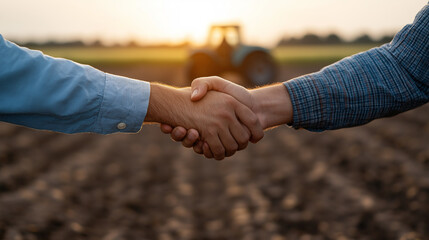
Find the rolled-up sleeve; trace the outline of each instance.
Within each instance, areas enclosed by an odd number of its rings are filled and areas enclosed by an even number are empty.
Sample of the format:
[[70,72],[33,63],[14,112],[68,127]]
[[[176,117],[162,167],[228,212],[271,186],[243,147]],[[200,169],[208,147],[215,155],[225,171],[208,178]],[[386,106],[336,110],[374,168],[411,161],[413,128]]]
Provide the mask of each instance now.
[[8,122],[33,128],[50,130],[67,133],[92,132],[103,134],[118,132],[135,132],[139,131],[146,115],[150,93],[150,83],[124,77],[107,74],[92,67],[76,63],[65,59],[48,57],[41,52],[20,47],[6,40],[0,34],[0,121]]
[[291,125],[295,128],[303,128],[313,131],[319,131],[349,127],[365,124],[374,119],[395,115],[429,102],[429,5],[426,5],[417,15],[414,22],[404,27],[394,38],[391,43],[351,56],[324,68],[318,72],[293,79],[284,83],[290,95],[293,107],[293,121]]

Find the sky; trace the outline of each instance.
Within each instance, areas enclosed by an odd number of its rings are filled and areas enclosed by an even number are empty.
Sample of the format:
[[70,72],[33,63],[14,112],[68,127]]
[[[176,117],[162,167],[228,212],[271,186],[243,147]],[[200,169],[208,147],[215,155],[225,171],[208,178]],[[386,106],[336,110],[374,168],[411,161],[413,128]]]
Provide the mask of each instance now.
[[7,38],[18,41],[75,40],[90,42],[100,38],[105,44],[125,43],[132,39],[142,43],[177,43],[187,40],[200,44],[204,42],[210,25],[218,23],[241,23],[244,42],[269,46],[276,44],[281,37],[301,36],[308,32],[326,35],[334,31],[349,40],[365,32],[376,38],[386,34],[392,34],[398,31],[405,25],[412,22],[417,12],[426,4],[428,0],[264,0],[121,0],[40,0],[36,1],[22,0],[7,1],[0,0],[0,33]]

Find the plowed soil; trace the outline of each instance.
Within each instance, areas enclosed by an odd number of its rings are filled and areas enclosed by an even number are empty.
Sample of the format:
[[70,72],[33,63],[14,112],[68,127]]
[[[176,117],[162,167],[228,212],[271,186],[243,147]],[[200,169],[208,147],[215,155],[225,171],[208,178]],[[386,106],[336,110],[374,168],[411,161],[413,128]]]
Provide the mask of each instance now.
[[[116,134],[105,136],[93,134],[79,134],[71,135],[34,130],[0,122],[0,239],[100,239],[109,240],[132,239],[267,239],[272,240],[295,239],[305,240],[318,239],[429,239],[429,104],[391,118],[381,119],[360,127],[317,133],[280,127],[268,132],[262,141],[221,162],[206,159],[172,141],[155,126],[144,126],[139,134]],[[108,67],[103,70],[141,79],[168,83],[180,86],[186,85],[181,66],[136,66],[132,67]],[[306,68],[283,68],[278,80],[285,80],[294,76],[317,70]]]

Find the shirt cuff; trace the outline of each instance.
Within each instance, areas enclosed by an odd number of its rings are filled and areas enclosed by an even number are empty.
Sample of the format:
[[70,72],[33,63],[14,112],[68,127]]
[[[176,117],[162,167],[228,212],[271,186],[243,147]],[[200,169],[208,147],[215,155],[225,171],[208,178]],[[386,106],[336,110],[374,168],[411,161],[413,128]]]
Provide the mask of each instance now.
[[323,100],[326,95],[326,90],[318,86],[315,79],[310,75],[299,77],[283,83],[287,89],[290,95],[293,108],[293,119],[290,125],[291,126],[296,129],[302,128],[306,128],[307,130],[319,132],[320,131],[326,130],[326,114],[328,106]]
[[104,90],[103,97],[94,132],[105,134],[120,132],[137,132],[140,130],[146,115],[149,102],[150,92],[150,84],[147,82],[110,74],[106,74],[105,86]]

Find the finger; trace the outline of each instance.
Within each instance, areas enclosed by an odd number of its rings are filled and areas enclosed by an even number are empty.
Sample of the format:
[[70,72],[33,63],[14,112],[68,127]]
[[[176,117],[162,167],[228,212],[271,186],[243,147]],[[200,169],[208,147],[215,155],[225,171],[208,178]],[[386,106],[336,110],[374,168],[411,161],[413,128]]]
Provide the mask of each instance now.
[[199,154],[203,154],[203,146],[204,142],[200,140],[195,143],[197,144],[194,144],[193,149],[195,153]]
[[171,138],[175,141],[182,141],[185,137],[187,133],[186,129],[182,127],[178,126],[180,127],[176,127],[172,130],[171,134]]
[[193,129],[189,129],[187,132],[186,137],[183,139],[182,144],[183,146],[188,148],[192,147],[197,140],[198,140],[199,136],[199,134],[197,130]]
[[236,107],[236,114],[238,119],[248,128],[251,133],[251,136],[250,141],[254,143],[255,143],[262,139],[264,135],[263,129],[260,122],[259,121],[258,117],[247,107],[243,105],[240,105]]
[[203,152],[205,157],[211,159],[209,158],[213,158],[213,154],[210,149],[209,145],[205,142],[204,141],[203,148]]
[[160,124],[160,128],[162,132],[166,134],[170,134],[173,129],[170,125],[166,124]]
[[221,142],[218,135],[212,135],[206,140],[209,146],[212,153],[213,153],[213,157],[217,160],[221,160],[224,159],[225,155],[225,149]]
[[[228,157],[233,155],[238,149],[238,144],[234,138],[231,134],[231,133],[228,128],[226,131],[221,131],[219,134],[220,139],[225,150],[225,156]],[[237,123],[238,125],[238,120]]]
[[247,127],[237,121],[238,122],[234,122],[232,126],[230,128],[231,133],[238,145],[238,151],[246,148],[250,139],[251,134]]

